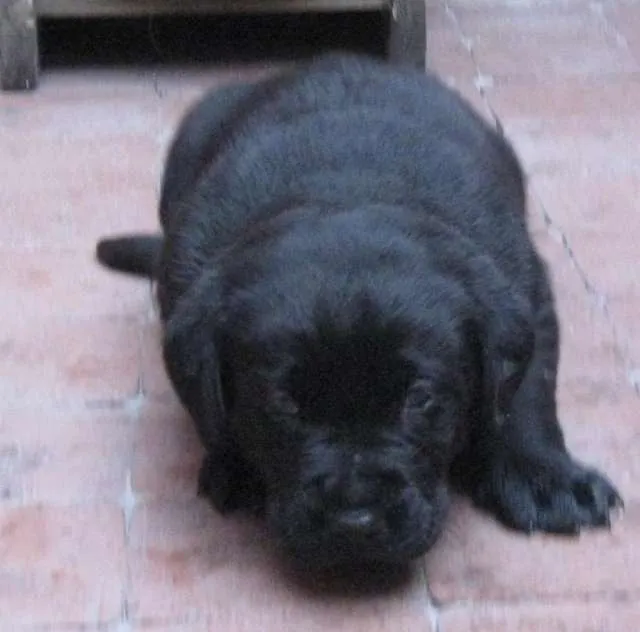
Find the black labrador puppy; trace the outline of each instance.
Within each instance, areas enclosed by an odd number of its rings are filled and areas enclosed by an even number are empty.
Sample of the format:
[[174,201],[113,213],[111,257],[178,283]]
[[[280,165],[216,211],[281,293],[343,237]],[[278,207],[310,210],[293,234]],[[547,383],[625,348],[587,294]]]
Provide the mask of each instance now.
[[599,473],[578,463],[568,454],[556,414],[558,327],[548,276],[527,232],[523,175],[511,147],[455,94],[433,77],[357,56],[327,55],[257,84],[230,87],[210,93],[187,115],[170,147],[159,208],[163,235],[118,237],[99,242],[98,259],[110,268],[155,277],[164,332],[164,361],[175,391],[194,420],[207,453],[200,475],[200,487],[220,510],[260,507],[289,558],[309,568],[387,563],[401,565],[430,549],[441,531],[448,506],[448,489],[455,484],[509,527],[528,532],[578,533],[584,527],[609,526],[611,511],[622,502],[613,485]]

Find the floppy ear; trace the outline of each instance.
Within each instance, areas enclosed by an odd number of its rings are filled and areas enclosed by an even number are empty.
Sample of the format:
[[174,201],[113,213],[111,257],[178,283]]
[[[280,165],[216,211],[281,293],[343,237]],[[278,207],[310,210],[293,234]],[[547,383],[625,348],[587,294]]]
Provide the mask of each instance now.
[[514,290],[504,277],[488,259],[482,257],[483,261],[476,269],[478,276],[476,280],[476,299],[479,304],[479,331],[482,348],[483,376],[483,391],[486,414],[500,424],[504,422],[513,399],[526,373],[534,351],[535,337],[532,309],[528,302]]
[[179,301],[165,325],[163,348],[165,366],[170,379],[181,402],[193,419],[204,447],[209,451],[216,451],[224,438],[226,421],[225,399],[222,386],[221,365],[216,339],[219,334],[220,306],[220,294],[219,279],[215,273],[211,272],[202,276]]
[[484,394],[488,414],[500,425],[506,420],[512,401],[518,390],[527,371],[533,353],[535,334],[529,319],[520,311],[503,306],[500,310],[489,311],[485,330],[483,350],[484,358],[483,368]]

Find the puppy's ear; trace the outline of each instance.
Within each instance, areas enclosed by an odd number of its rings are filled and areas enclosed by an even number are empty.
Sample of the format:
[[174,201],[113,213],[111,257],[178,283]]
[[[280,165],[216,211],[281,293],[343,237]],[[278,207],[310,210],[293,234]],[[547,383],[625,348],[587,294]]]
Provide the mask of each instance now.
[[480,338],[483,357],[483,383],[484,399],[487,414],[499,423],[503,422],[509,410],[512,401],[525,375],[534,351],[535,337],[532,310],[527,301],[514,290],[494,265],[483,258],[483,265],[477,267],[478,279],[476,286],[476,299],[480,306],[479,321]]
[[167,372],[180,400],[195,422],[201,440],[207,450],[212,451],[219,449],[224,433],[226,418],[225,402],[218,345],[216,340],[219,334],[220,310],[220,289],[218,276],[212,272],[202,276],[181,299],[165,325],[163,348],[164,359]]
[[484,399],[489,409],[488,412],[497,423],[503,423],[513,400],[527,371],[533,353],[535,333],[529,319],[523,314],[515,310],[507,310],[506,313],[490,312],[485,331],[483,378],[484,382]]

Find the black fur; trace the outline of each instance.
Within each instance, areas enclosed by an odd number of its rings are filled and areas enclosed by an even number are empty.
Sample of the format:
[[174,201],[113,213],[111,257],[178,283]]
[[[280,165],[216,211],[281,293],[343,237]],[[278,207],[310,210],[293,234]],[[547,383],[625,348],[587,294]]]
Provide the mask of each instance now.
[[298,562],[311,567],[379,562],[401,564],[425,552],[436,541],[446,514],[449,484],[454,483],[510,527],[525,531],[576,532],[584,527],[605,525],[620,496],[602,475],[577,463],[568,455],[556,416],[555,388],[558,357],[558,327],[547,273],[527,233],[523,179],[519,164],[507,142],[435,78],[353,56],[325,56],[294,71],[251,86],[236,86],[211,93],[186,116],[167,159],[160,209],[163,239],[152,256],[145,246],[138,266],[132,242],[105,241],[98,248],[101,261],[133,271],[150,271],[155,256],[167,371],[183,404],[194,419],[208,454],[200,474],[200,487],[221,511],[250,506],[263,509],[282,547]]
[[101,240],[98,245],[96,254],[101,263],[110,269],[152,278],[156,277],[162,243],[162,238],[158,236],[140,235],[127,236]]

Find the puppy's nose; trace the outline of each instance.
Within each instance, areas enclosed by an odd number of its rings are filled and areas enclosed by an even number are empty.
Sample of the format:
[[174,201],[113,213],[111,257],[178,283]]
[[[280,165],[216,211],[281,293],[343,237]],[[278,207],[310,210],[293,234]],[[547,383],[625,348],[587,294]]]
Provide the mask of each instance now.
[[335,516],[334,526],[337,531],[344,534],[359,537],[372,535],[380,529],[380,523],[377,516],[371,510],[363,508],[343,510]]

